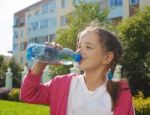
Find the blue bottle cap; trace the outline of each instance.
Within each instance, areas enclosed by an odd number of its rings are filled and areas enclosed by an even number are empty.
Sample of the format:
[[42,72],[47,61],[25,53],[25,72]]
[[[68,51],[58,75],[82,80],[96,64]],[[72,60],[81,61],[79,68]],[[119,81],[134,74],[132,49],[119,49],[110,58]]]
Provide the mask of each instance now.
[[76,62],[80,62],[82,58],[81,55],[82,54],[76,53],[73,55],[73,57],[75,61]]
[[27,49],[26,53],[27,51],[26,57],[28,61],[31,61],[32,55],[32,47],[27,48]]

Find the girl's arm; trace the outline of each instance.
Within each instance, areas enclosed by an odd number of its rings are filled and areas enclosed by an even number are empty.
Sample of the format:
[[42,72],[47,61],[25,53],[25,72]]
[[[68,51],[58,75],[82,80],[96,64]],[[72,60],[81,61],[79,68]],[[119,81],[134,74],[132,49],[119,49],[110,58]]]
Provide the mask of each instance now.
[[129,115],[136,115],[135,112],[133,105],[132,103],[129,111]]
[[20,95],[20,99],[23,101],[31,103],[47,104],[51,103],[49,101],[50,96],[51,82],[50,80],[49,82],[45,84],[41,84],[40,81],[41,83],[41,77],[44,69],[46,65],[45,63],[38,61],[36,61],[32,68],[29,71],[26,76],[21,85]]
[[[20,98],[23,101],[31,103],[48,104],[50,103],[50,99],[51,85],[51,81],[50,81],[45,84],[41,84],[40,81],[41,83],[41,78],[43,71],[45,68],[47,64],[54,65],[59,65],[62,63],[58,62],[53,62],[47,63],[40,61],[36,61],[32,67],[29,71],[22,83],[21,85]],[[62,46],[53,42],[54,43],[50,43],[46,44],[49,45],[55,48],[59,48],[62,49]]]

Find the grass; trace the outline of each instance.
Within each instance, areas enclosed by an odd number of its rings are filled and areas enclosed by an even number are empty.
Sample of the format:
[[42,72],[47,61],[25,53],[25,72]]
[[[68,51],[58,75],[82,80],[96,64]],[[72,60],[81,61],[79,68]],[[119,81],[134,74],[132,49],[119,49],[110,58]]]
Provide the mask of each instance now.
[[49,115],[49,107],[44,105],[36,105],[18,102],[8,101],[0,100],[0,115]]

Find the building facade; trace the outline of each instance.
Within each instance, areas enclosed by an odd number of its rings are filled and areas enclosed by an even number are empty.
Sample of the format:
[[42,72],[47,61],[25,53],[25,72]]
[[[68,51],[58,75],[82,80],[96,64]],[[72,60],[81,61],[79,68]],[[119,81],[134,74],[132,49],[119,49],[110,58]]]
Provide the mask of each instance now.
[[110,12],[108,16],[108,19],[115,25],[122,21],[122,20],[134,15],[138,10],[139,9],[143,9],[145,5],[150,5],[150,1],[148,0],[42,0],[14,14],[13,38],[13,55],[18,63],[23,64],[21,65],[26,65],[27,63],[26,57],[25,57],[27,45],[33,42],[36,43],[52,42],[56,36],[56,31],[61,28],[65,27],[67,23],[67,19],[66,16],[72,12],[73,12],[74,8],[74,4],[79,4],[79,1],[90,2],[88,1],[96,2],[94,1],[99,1],[100,2],[100,6],[102,10],[108,8],[110,9]]

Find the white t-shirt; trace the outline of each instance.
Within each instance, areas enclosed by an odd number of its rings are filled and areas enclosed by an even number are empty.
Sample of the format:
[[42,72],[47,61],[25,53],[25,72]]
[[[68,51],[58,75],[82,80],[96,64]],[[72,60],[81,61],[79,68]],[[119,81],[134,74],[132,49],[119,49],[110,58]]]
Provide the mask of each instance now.
[[109,94],[106,89],[106,85],[107,79],[104,84],[103,84],[94,91],[90,91],[88,90],[86,85],[84,81],[83,75],[81,75],[77,77],[73,77],[71,83],[69,95],[67,109],[67,115],[113,115],[113,112],[111,110],[112,105],[111,100],[111,98]]

